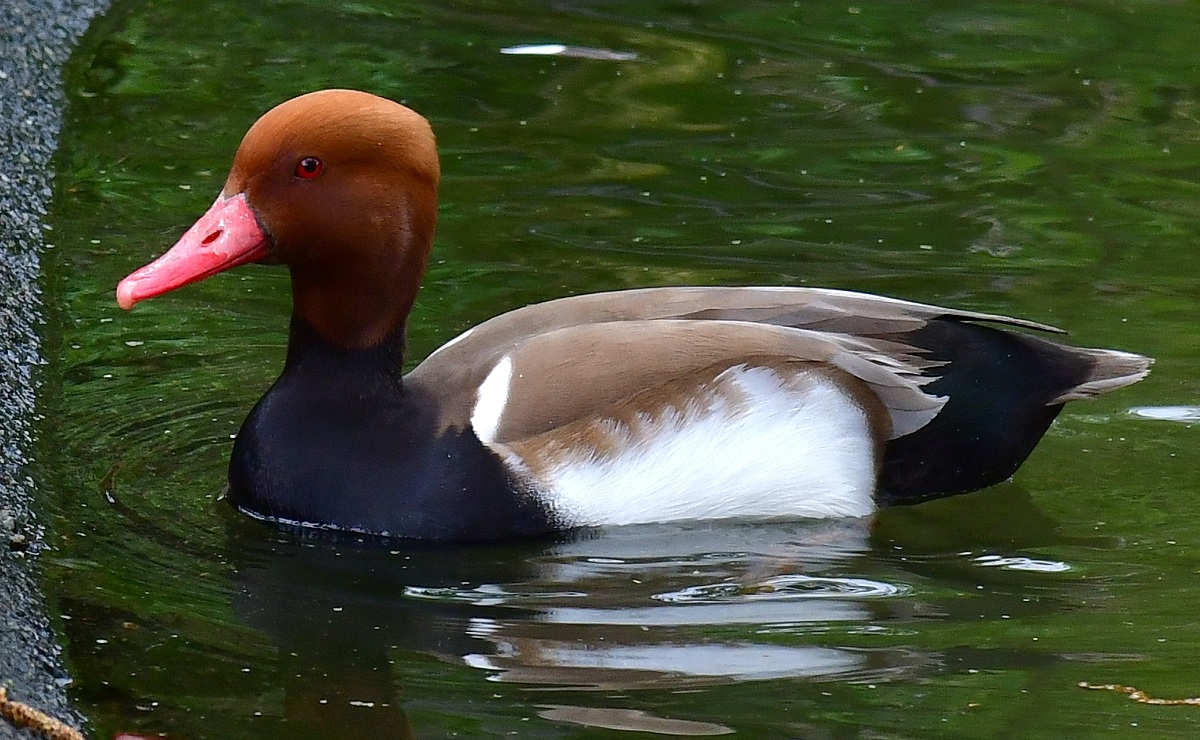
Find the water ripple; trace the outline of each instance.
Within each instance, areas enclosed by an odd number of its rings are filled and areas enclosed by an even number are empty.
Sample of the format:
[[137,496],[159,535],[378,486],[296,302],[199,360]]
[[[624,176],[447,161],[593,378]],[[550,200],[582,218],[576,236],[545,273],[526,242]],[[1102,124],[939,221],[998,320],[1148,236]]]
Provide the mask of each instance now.
[[498,606],[539,601],[581,598],[588,594],[576,591],[516,592],[495,584],[483,584],[473,587],[468,586],[456,587],[429,587],[409,585],[404,588],[404,596],[419,599],[447,602],[467,603],[478,606]]
[[997,567],[1007,570],[1052,573],[1071,571],[1071,565],[1060,561],[1042,560],[1019,556],[1006,557],[997,555],[985,555],[974,558],[972,562],[984,567]]
[[860,578],[822,577],[793,574],[773,577],[752,583],[726,582],[693,586],[676,591],[656,594],[651,597],[662,602],[681,604],[705,604],[752,601],[778,601],[823,598],[881,598],[907,594],[911,590],[908,586]]

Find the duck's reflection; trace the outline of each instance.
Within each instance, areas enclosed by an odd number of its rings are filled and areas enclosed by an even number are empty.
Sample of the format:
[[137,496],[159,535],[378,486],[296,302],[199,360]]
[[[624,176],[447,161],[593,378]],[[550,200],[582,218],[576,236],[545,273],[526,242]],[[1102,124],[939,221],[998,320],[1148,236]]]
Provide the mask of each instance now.
[[[768,524],[635,527],[587,533],[571,540],[484,547],[403,547],[390,543],[273,531],[248,522],[231,525],[237,559],[235,611],[245,623],[270,635],[281,651],[286,719],[319,734],[324,727],[338,736],[387,731],[407,737],[412,732],[400,706],[405,693],[437,697],[437,680],[446,682],[444,711],[486,717],[490,709],[464,702],[464,682],[463,665],[483,672],[479,678],[498,683],[568,690],[696,687],[739,681],[790,679],[871,681],[913,675],[941,663],[941,656],[895,639],[912,619],[946,612],[907,594],[930,558],[891,555],[908,524],[905,516],[876,526],[887,533],[883,543],[868,520]],[[1030,505],[1025,532],[1037,532],[1039,517]],[[554,716],[570,709],[555,701]],[[870,636],[892,636],[873,645]]]

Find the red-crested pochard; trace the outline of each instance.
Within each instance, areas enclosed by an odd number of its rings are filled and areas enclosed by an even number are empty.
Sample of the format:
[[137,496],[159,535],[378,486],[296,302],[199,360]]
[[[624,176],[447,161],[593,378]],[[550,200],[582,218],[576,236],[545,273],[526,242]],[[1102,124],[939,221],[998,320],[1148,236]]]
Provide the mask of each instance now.
[[500,315],[452,339],[402,378],[406,323],[432,248],[440,174],[434,136],[426,119],[400,104],[362,92],[326,89],[287,101],[262,116],[245,135],[218,200],[170,251],[120,282],[116,299],[123,308],[247,262],[284,263],[291,271],[294,305],[283,373],[248,416],[235,442],[229,472],[229,498],[242,512],[271,521],[430,540],[490,539],[539,534],[576,527],[696,519],[864,516],[881,504],[907,503],[975,490],[1005,480],[1017,470],[1065,403],[1122,387],[1146,377],[1151,359],[1125,352],[1068,347],[1015,329],[1058,331],[1033,322],[830,289],[767,287],[647,288],[553,300]]

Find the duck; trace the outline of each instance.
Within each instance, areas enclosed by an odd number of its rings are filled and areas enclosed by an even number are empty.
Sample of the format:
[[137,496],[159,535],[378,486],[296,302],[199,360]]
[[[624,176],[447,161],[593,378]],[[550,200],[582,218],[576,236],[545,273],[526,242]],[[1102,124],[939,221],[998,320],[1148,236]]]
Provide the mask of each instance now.
[[830,288],[772,286],[650,287],[557,298],[503,313],[457,335],[404,374],[406,328],[433,246],[441,171],[434,134],[427,119],[400,103],[359,90],[327,89],[291,98],[263,114],[245,134],[217,200],[167,252],[119,281],[115,298],[122,309],[248,263],[281,264],[291,271],[292,309],[283,371],[250,412],[232,444],[226,498],[245,515],[280,524],[408,539],[459,542],[546,536],[592,527],[723,519],[758,520],[870,516],[883,506],[914,503],[982,489],[1012,477],[1066,403],[1122,388],[1147,376],[1152,359],[1128,351],[1072,347],[1050,338],[1061,330],[1038,322]]

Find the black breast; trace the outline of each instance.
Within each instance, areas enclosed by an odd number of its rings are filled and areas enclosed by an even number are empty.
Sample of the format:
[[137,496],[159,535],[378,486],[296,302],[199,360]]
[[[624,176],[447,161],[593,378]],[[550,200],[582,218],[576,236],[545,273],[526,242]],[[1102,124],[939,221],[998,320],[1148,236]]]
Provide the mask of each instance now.
[[403,387],[399,377],[396,347],[352,352],[332,347],[294,320],[284,373],[250,413],[235,443],[229,473],[231,503],[251,514],[284,521],[428,540],[486,540],[543,533],[554,529],[546,510],[513,479],[499,459],[466,428],[442,428],[435,400],[417,388]]

